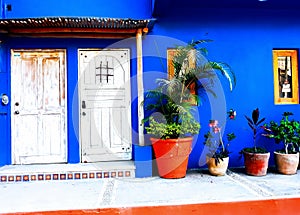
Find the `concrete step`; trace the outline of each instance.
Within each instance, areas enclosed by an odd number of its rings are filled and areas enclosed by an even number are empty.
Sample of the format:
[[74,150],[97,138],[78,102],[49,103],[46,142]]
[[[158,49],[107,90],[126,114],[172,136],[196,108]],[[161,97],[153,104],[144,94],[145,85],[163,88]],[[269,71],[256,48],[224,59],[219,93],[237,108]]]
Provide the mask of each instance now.
[[0,182],[25,182],[29,181],[60,180],[69,180],[90,179],[113,178],[135,178],[135,166],[133,161],[116,161],[114,162],[106,162],[90,163],[68,164],[46,164],[24,165],[9,165],[0,167]]
[[52,215],[103,214],[114,215],[119,214],[130,215],[160,215],[205,215],[212,212],[219,215],[226,215],[230,214],[239,215],[249,214],[280,215],[284,214],[293,215],[299,215],[300,189],[300,171],[294,175],[282,175],[270,170],[266,176],[260,177],[249,176],[245,174],[243,169],[231,171],[229,170],[225,176],[219,177],[211,176],[208,170],[190,170],[185,178],[168,180],[157,177],[141,178],[104,178],[100,180],[55,180],[35,182],[13,183],[0,183],[0,214],[15,214],[38,215],[43,214]]

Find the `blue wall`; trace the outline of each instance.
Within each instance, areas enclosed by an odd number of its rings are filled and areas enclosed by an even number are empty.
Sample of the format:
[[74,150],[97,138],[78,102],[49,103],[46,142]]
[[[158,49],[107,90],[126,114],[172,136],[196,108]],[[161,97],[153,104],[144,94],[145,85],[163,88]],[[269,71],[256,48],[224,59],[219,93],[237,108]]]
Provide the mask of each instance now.
[[[172,40],[175,38],[186,42],[199,39],[211,39],[215,41],[206,45],[209,52],[208,58],[212,60],[226,62],[231,65],[236,74],[237,80],[237,84],[235,89],[232,93],[227,89],[228,85],[223,85],[226,101],[226,109],[234,108],[237,112],[237,119],[226,124],[226,132],[234,131],[237,137],[231,145],[231,152],[230,166],[243,166],[243,159],[239,159],[239,151],[246,146],[251,146],[252,140],[252,133],[246,122],[244,115],[251,115],[252,110],[258,107],[261,112],[261,117],[266,117],[267,121],[281,119],[281,114],[285,111],[289,111],[295,114],[294,118],[300,121],[300,109],[299,105],[274,105],[273,92],[273,76],[272,49],[277,48],[300,48],[300,28],[299,23],[300,19],[300,15],[286,11],[275,10],[249,9],[195,8],[190,7],[186,8],[172,8],[159,16],[154,29],[150,34],[169,36]],[[199,109],[202,128],[197,141],[194,147],[189,163],[190,168],[198,167],[203,165],[203,158],[200,159],[203,147],[203,135],[208,129],[208,121],[211,117],[212,110],[217,108],[218,103],[207,99]],[[271,140],[266,139],[260,135],[258,141],[259,145],[265,145],[270,151],[282,147],[273,144]],[[269,164],[273,164],[272,157]],[[162,70],[158,65],[157,69]],[[164,53],[164,49],[159,50]]]
[[[2,0],[2,18],[23,18],[34,17],[57,16],[84,16],[99,17],[122,18],[134,18],[143,19],[151,17],[151,9],[152,7],[151,0],[82,0],[43,0],[45,1],[37,0]],[[8,8],[11,7],[11,10]]]
[[[78,106],[77,84],[78,76],[78,56],[77,52],[79,48],[106,48],[111,45],[111,48],[127,48],[131,49],[131,66],[132,86],[132,111],[133,157],[136,161],[136,165],[139,170],[136,174],[139,177],[150,176],[152,172],[152,158],[151,147],[138,147],[138,141],[137,130],[138,126],[137,111],[136,66],[136,47],[136,42],[135,37],[121,41],[102,39],[70,39],[24,38],[20,37],[12,38],[6,38],[4,35],[1,42],[0,55],[0,93],[4,92],[10,95],[10,49],[37,48],[55,48],[67,50],[67,72],[68,112],[68,163],[76,163],[80,162],[80,156],[78,134],[78,115],[79,117]],[[62,0],[41,1],[35,0],[1,0],[1,18],[29,18],[59,16],[103,17],[143,19],[151,18],[152,4],[151,0],[89,0],[85,1],[77,0],[72,1]],[[1,132],[0,145],[0,166],[7,164],[11,164],[11,153],[10,106],[0,106],[0,128]]]
[[[260,108],[262,117],[266,117],[267,121],[280,119],[283,111],[290,111],[294,113],[296,119],[300,120],[300,112],[299,105],[274,105],[273,92],[272,48],[300,48],[299,29],[300,14],[282,10],[250,9],[195,8],[186,6],[182,8],[170,8],[158,16],[153,30],[143,40],[145,89],[153,88],[155,78],[166,75],[166,49],[194,39],[211,39],[215,41],[206,45],[209,51],[209,59],[226,62],[231,65],[237,75],[237,85],[234,91],[230,92],[227,85],[219,89],[220,94],[218,99],[213,100],[208,95],[199,108],[200,120],[202,128],[200,134],[196,137],[189,163],[189,168],[204,166],[203,153],[203,135],[208,129],[208,121],[213,115],[222,117],[231,107],[237,111],[237,120],[226,123],[226,131],[234,131],[237,135],[237,139],[231,144],[230,166],[243,166],[243,160],[239,158],[239,152],[243,147],[250,146],[252,142],[252,135],[243,115],[250,115],[253,109]],[[151,18],[151,10],[154,4],[149,0],[121,0],[99,1],[95,0],[77,1],[56,0],[49,1],[27,0],[2,0],[2,18],[16,18],[54,16],[85,16],[135,18]],[[10,48],[67,48],[68,74],[68,99],[77,105],[77,96],[73,97],[76,88],[77,78],[77,48],[102,48],[117,41],[112,40],[90,39],[61,39],[11,38],[6,40],[1,44],[0,85],[0,91],[9,91],[9,60]],[[138,125],[137,118],[136,84],[135,38],[116,44],[123,48],[130,48],[132,55],[132,99],[134,158],[139,161],[140,169],[150,168],[149,161],[152,156],[149,147],[143,149],[137,146],[137,137],[136,133]],[[10,164],[10,152],[9,111],[8,107],[0,106],[0,112],[9,113],[0,115],[1,136],[0,145],[0,165]],[[73,115],[78,113],[77,106],[73,106],[69,103],[69,115],[69,155],[68,162],[73,163],[79,162],[79,149],[76,135],[78,127],[77,119]],[[260,145],[265,145],[271,151],[279,147],[261,136],[258,141]],[[6,7],[9,3],[13,7],[9,12]],[[142,171],[138,176],[147,176]]]
[[[116,40],[107,40],[95,39],[91,40],[87,39],[54,39],[22,38],[7,38],[2,40],[2,46],[3,46],[1,54],[3,60],[2,65],[3,69],[0,73],[0,94],[4,92],[10,95],[10,61],[10,49],[21,49],[28,48],[32,49],[39,48],[49,49],[48,48],[67,49],[67,87],[68,109],[68,163],[76,163],[80,162],[80,156],[78,134],[78,118],[79,114],[78,109],[78,91],[77,87],[78,75],[78,48],[103,48],[112,47],[116,48],[120,47],[125,48],[129,48],[135,57],[135,39],[129,39],[119,45]],[[0,147],[0,165],[11,164],[10,131],[10,106],[0,106],[0,126],[1,130]],[[133,128],[137,128],[137,122],[136,103],[132,102],[132,124]],[[136,63],[132,62],[131,65],[132,76],[136,75]],[[136,97],[136,92],[134,87],[132,93],[132,98]],[[133,139],[135,146],[137,143],[136,134]]]

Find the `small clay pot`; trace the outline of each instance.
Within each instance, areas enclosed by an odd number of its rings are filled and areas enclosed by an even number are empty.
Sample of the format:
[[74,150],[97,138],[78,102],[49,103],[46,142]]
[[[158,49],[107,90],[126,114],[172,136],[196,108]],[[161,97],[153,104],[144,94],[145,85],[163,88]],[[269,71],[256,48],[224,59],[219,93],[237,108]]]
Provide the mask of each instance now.
[[291,154],[286,154],[275,152],[274,151],[275,158],[275,162],[277,170],[280,173],[288,175],[295,174],[297,173],[297,170],[299,162],[299,153]]
[[216,158],[206,157],[206,161],[208,166],[208,169],[211,175],[217,176],[221,176],[225,175],[227,170],[229,161],[229,157],[221,158],[224,160],[219,159],[219,161],[216,165]]
[[248,175],[257,176],[264,176],[267,174],[268,164],[270,156],[270,154],[269,152],[265,153],[252,153],[243,151],[245,168],[246,172]]

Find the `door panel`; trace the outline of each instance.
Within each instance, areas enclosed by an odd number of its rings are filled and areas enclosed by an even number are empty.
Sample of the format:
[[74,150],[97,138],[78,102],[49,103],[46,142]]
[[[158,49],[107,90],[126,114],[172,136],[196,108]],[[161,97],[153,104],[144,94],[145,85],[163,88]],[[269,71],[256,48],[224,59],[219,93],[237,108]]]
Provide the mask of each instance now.
[[131,160],[131,109],[130,86],[130,54],[128,49],[116,49],[114,50],[79,50],[79,57],[80,66],[79,73],[80,117],[80,137],[82,156],[82,162],[92,162],[118,160]]
[[67,161],[66,151],[66,118],[65,89],[65,50],[12,50],[11,55],[11,86],[12,98],[11,102],[12,120],[12,150],[13,164],[50,163],[58,163]]

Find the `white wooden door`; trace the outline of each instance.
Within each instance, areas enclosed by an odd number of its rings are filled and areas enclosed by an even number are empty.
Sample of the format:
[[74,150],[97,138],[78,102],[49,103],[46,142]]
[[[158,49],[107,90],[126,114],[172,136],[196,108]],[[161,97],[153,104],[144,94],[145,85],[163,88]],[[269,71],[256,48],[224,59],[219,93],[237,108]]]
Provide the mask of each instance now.
[[117,49],[115,50],[79,50],[79,62],[80,66],[79,73],[79,87],[80,119],[80,137],[82,158],[82,162],[112,161],[115,160],[131,160],[131,114],[130,81],[130,53],[128,49]]
[[66,124],[65,77],[65,50],[11,50],[11,118],[12,140],[12,164],[54,163],[67,162]]

